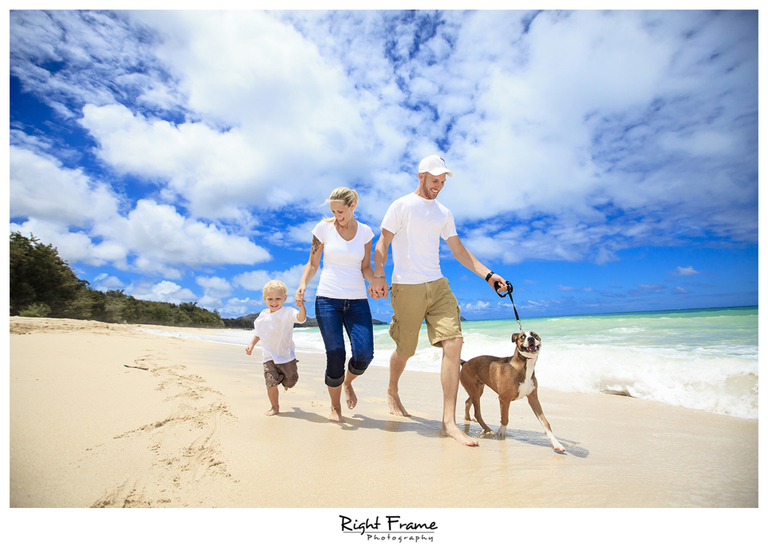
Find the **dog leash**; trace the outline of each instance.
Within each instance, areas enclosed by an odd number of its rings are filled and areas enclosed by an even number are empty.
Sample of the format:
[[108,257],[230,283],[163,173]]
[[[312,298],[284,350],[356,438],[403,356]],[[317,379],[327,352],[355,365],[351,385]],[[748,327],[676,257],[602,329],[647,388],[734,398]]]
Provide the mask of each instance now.
[[521,334],[523,332],[523,328],[517,311],[514,303],[512,295],[513,291],[513,286],[507,281],[507,291],[499,294],[498,290],[500,287],[501,283],[497,281],[494,285],[497,294],[502,298],[509,296],[515,314],[516,320],[519,326]]

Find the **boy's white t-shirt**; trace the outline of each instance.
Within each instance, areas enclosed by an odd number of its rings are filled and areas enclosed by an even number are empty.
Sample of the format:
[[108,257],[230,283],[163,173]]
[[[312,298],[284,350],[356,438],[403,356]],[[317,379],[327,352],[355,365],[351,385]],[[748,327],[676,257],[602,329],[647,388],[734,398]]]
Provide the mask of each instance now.
[[347,241],[340,236],[333,222],[320,221],[312,231],[313,235],[323,244],[323,263],[316,295],[330,298],[343,299],[367,299],[366,287],[361,268],[365,253],[365,245],[373,239],[374,234],[369,226],[358,221],[357,232],[352,240]]
[[385,215],[381,227],[394,234],[391,244],[394,267],[392,278],[392,284],[418,284],[434,281],[443,277],[439,261],[440,238],[445,240],[457,234],[452,213],[436,200],[425,199],[412,193],[393,201]]
[[293,324],[306,322],[298,320],[299,310],[292,307],[284,306],[276,312],[261,312],[254,322],[254,335],[258,337],[261,345],[264,362],[272,360],[275,364],[284,364],[295,359],[295,345],[292,339]]

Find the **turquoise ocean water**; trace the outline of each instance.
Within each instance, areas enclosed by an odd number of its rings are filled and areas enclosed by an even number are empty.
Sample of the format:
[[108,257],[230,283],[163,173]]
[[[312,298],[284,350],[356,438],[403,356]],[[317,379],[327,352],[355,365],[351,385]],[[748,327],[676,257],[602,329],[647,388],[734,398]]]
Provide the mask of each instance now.
[[[542,352],[536,367],[536,374],[541,387],[571,392],[622,394],[668,404],[751,419],[758,418],[758,307],[753,307],[726,308],[588,315],[521,319],[524,330],[537,332],[543,340]],[[509,337],[521,329],[514,319],[462,322],[465,343],[461,356],[466,359],[483,354],[508,357],[514,350]],[[417,354],[409,361],[407,369],[440,373],[441,350],[429,346],[424,325]],[[317,328],[295,329],[294,336],[297,352],[324,353],[323,343]],[[388,366],[389,356],[395,347],[388,334],[387,326],[375,326],[374,331],[375,356],[372,365]],[[246,345],[252,336],[249,332],[228,330],[192,336],[213,341]]]

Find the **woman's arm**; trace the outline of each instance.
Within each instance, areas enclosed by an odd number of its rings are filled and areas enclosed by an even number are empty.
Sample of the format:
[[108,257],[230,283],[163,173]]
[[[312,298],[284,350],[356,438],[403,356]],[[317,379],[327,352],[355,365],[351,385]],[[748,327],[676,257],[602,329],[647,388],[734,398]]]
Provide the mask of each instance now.
[[364,257],[361,266],[361,270],[363,277],[370,285],[373,281],[374,272],[371,263],[371,253],[372,241],[370,241],[364,245]]
[[304,268],[299,287],[296,292],[295,297],[295,301],[298,305],[299,302],[304,302],[304,297],[307,286],[314,276],[319,268],[320,260],[324,246],[313,234],[313,238],[310,253],[308,261]]

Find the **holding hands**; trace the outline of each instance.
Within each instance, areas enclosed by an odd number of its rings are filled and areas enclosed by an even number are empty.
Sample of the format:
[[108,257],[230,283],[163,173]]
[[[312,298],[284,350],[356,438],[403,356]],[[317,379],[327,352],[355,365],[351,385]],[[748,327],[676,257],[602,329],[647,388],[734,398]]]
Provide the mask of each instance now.
[[369,285],[368,290],[369,296],[375,299],[379,299],[383,297],[387,300],[387,295],[388,289],[385,276],[375,276],[372,281]]
[[300,309],[304,307],[305,302],[304,298],[306,289],[306,286],[300,285],[296,292],[294,297],[295,299],[295,303]]

